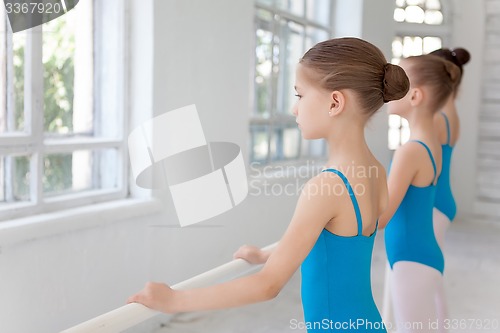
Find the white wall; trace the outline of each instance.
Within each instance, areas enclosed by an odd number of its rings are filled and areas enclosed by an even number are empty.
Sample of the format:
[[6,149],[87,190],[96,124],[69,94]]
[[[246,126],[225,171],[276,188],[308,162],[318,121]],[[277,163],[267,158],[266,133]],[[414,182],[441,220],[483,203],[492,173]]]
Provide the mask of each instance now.
[[[154,103],[155,113],[159,114],[195,102],[200,117],[207,141],[227,141],[236,143],[242,148],[244,159],[248,164],[248,118],[251,108],[253,71],[254,35],[253,28],[254,6],[252,1],[213,0],[209,2],[192,0],[179,1],[157,1],[155,5],[155,58]],[[179,228],[169,193],[161,193],[168,210],[165,225],[156,226],[151,240],[152,258],[151,278],[174,283],[223,263],[229,261],[234,250],[245,242],[262,246],[276,241],[284,230],[292,214],[296,199],[292,196],[256,196],[256,191],[251,190],[245,201],[228,212],[191,227]]]
[[135,291],[131,286],[141,283],[145,278],[149,269],[147,238],[147,231],[143,226],[144,221],[140,218],[122,221],[98,228],[85,229],[32,240],[17,244],[3,247],[0,256],[0,332],[19,333],[36,332],[45,333],[56,332],[124,304],[127,295]]
[[457,103],[461,124],[461,136],[453,155],[451,175],[453,191],[457,202],[458,218],[466,218],[476,213],[473,208],[476,197],[477,153],[478,148],[477,144],[479,134],[478,125],[481,103],[484,43],[485,32],[484,27],[484,0],[475,1],[461,0],[452,1],[454,14],[453,21],[452,47],[463,47],[471,52],[471,61],[464,66],[464,75]]
[[[477,61],[483,65],[476,69],[482,77],[481,84],[467,87],[480,91],[481,102],[473,105],[479,112],[477,127],[478,138],[476,142],[477,152],[476,156],[475,191],[475,201],[474,210],[477,215],[485,219],[500,223],[500,206],[499,202],[500,196],[500,163],[498,158],[500,153],[500,117],[498,111],[500,107],[500,84],[498,84],[500,77],[500,23],[500,0],[490,0],[483,3],[484,16],[482,30],[482,38],[476,42],[482,43],[483,53],[472,55],[478,57]],[[467,105],[464,105],[464,113],[468,112]]]
[[[375,1],[365,0],[362,13],[362,38],[372,43],[380,48],[384,54],[389,63],[392,56],[392,42],[394,34],[394,23],[393,18],[394,0],[383,0]],[[388,149],[388,116],[386,112],[386,103],[381,109],[370,121],[367,126],[366,133],[366,138],[369,145],[374,154],[387,169],[393,153]]]

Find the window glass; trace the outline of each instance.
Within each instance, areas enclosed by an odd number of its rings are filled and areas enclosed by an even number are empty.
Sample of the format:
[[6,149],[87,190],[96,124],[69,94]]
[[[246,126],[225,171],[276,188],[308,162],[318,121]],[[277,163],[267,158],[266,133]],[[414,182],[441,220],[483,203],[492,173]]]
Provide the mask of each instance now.
[[[396,30],[398,30],[398,24],[413,23],[425,25],[439,25],[443,24],[443,18],[441,2],[438,0],[395,0],[394,19],[397,25]],[[442,47],[443,39],[441,36],[430,36],[423,32],[421,34],[407,35],[403,34],[399,34],[394,37],[392,44],[392,56],[391,63],[398,64],[404,58],[423,54],[427,54]],[[389,149],[394,149],[403,144],[409,139],[410,133],[408,122],[404,119],[396,115],[389,115],[388,143]],[[418,31],[419,25],[411,29]]]
[[303,141],[295,122],[295,117],[292,113],[293,106],[296,102],[295,91],[295,74],[296,66],[306,49],[323,40],[328,39],[330,35],[331,5],[331,0],[257,0],[255,15],[255,63],[254,104],[253,111],[250,117],[250,160],[266,163],[273,161],[291,159],[297,159],[310,156],[310,152],[324,152],[324,142],[320,141],[313,149],[302,149]]

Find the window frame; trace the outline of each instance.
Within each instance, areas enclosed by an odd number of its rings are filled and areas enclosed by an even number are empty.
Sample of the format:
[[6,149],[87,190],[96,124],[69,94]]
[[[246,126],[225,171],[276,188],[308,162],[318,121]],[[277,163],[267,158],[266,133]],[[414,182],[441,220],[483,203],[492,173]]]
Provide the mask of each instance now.
[[[441,4],[441,12],[443,16],[443,22],[439,25],[423,23],[397,22],[393,17],[394,31],[393,41],[397,37],[403,38],[406,37],[419,37],[423,38],[428,37],[440,37],[443,47],[450,44],[452,32],[452,23],[451,18],[453,17],[451,1],[445,0],[439,0]],[[409,128],[400,116],[399,123],[399,128],[390,127],[388,119],[388,134],[387,143],[390,150],[393,151],[406,142],[405,140],[403,143],[403,132],[410,129]],[[395,129],[399,131],[399,143],[397,147],[391,147],[389,134],[392,129]],[[394,9],[398,8],[395,0],[394,1]],[[391,58],[394,59],[393,53]]]
[[[255,113],[256,107],[256,98],[255,93],[256,89],[255,78],[256,70],[255,53],[256,45],[255,43],[252,51],[253,67],[252,65],[251,106],[251,112],[249,116],[249,160],[251,164],[271,165],[274,163],[301,163],[309,157],[321,158],[326,156],[326,143],[322,140],[304,140],[297,128],[298,142],[297,157],[293,158],[286,158],[283,153],[284,149],[283,142],[276,142],[276,152],[273,153],[272,148],[273,137],[280,141],[283,135],[278,136],[274,135],[276,130],[285,129],[291,126],[296,126],[295,116],[291,114],[290,110],[285,110],[279,111],[280,105],[286,104],[285,100],[286,96],[279,96],[280,90],[284,90],[279,81],[282,70],[274,71],[276,65],[273,61],[271,72],[271,86],[269,91],[271,108],[270,106],[270,113],[268,118],[262,117]],[[276,35],[281,38],[279,28],[281,19],[287,22],[292,22],[302,26],[304,31],[302,45],[304,51],[307,51],[307,30],[311,28],[322,30],[327,33],[327,38],[333,37],[333,27],[335,0],[330,0],[330,14],[329,19],[330,25],[327,26],[307,18],[307,0],[304,0],[304,16],[298,16],[289,11],[278,8],[274,0],[272,5],[264,4],[258,0],[255,0],[254,6],[255,10],[253,31],[254,37],[257,30],[258,10],[265,10],[273,15],[271,32],[273,37],[271,55],[271,59],[275,57],[274,48],[281,45],[275,41]],[[267,127],[267,155],[264,160],[254,159],[254,137],[252,132],[254,126],[258,126]],[[313,155],[314,145],[321,145],[319,155]],[[283,60],[281,58],[278,66],[281,66]]]
[[[113,127],[117,135],[111,138],[102,136],[57,138],[45,136],[44,129],[43,90],[43,68],[42,57],[43,35],[41,26],[31,28],[26,35],[25,58],[24,123],[24,132],[8,132],[0,134],[0,155],[31,155],[30,164],[30,201],[8,202],[0,204],[0,224],[5,220],[64,210],[127,198],[129,194],[129,181],[128,155],[126,139],[129,119],[127,82],[127,46],[128,30],[125,24],[128,20],[128,1],[115,1],[120,5],[118,9],[114,6],[112,15],[105,15],[101,9],[111,9],[109,4],[93,1],[92,15],[93,25],[92,29],[94,50],[93,83],[93,114],[102,113],[103,108],[110,106],[114,108],[112,112],[118,119],[119,126]],[[51,153],[66,153],[81,150],[95,151],[106,148],[117,149],[117,170],[100,170],[106,174],[116,175],[116,187],[109,189],[93,189],[47,197],[43,192],[43,169],[44,155]],[[119,45],[113,54],[118,77],[113,76],[114,81],[119,83],[113,85],[115,94],[111,97],[105,94],[105,88],[99,85],[103,78],[108,80],[112,77],[101,70],[106,66],[98,61],[104,61],[104,55],[100,55],[96,48],[103,44],[103,35],[94,32],[107,25],[116,29],[111,32]],[[12,79],[6,89],[12,89]],[[12,49],[7,51],[12,59]],[[13,33],[7,29],[6,36]],[[109,125],[98,123],[104,128]]]

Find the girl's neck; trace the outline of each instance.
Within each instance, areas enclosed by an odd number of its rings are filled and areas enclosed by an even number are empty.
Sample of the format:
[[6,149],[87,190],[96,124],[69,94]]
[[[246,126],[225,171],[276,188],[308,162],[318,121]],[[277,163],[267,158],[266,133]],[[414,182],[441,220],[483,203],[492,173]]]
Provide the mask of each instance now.
[[350,128],[346,126],[342,128],[349,130],[334,131],[331,136],[326,138],[328,146],[328,156],[329,156],[326,167],[337,167],[346,164],[356,163],[358,159],[369,151],[364,134],[364,124],[351,124]]
[[420,112],[422,114],[418,114],[408,120],[410,129],[410,139],[412,140],[432,137],[434,130],[434,125],[433,114]]
[[442,108],[441,111],[448,115],[450,115],[454,113],[456,113],[456,109],[455,100],[454,96],[450,96]]

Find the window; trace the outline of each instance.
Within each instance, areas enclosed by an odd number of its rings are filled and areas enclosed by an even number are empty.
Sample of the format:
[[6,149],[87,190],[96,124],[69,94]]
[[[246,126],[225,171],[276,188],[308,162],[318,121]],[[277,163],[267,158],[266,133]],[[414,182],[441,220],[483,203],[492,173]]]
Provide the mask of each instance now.
[[[392,63],[397,64],[402,58],[429,53],[437,49],[441,48],[444,42],[449,39],[449,22],[447,22],[442,5],[445,1],[435,0],[395,0],[394,19],[396,23],[396,35],[393,40],[392,45]],[[410,133],[408,122],[404,119],[396,115],[389,115],[388,147],[393,150],[403,144],[409,139]]]
[[122,46],[123,42],[120,14],[115,8],[121,8],[120,0],[101,1],[80,1],[77,6],[66,14],[44,24],[25,31],[12,33],[4,6],[0,6],[0,220],[77,206],[127,196],[124,141],[123,76]]
[[422,23],[434,25],[438,25],[443,23],[443,15],[441,9],[441,2],[438,0],[396,0],[396,8],[394,12],[394,20],[397,22]]
[[331,33],[331,14],[332,6],[330,0],[256,0],[255,30],[255,64],[254,87],[254,105],[250,119],[250,162],[268,163],[275,161],[294,160],[309,156],[321,156],[325,154],[326,146],[323,140],[317,140],[307,141],[302,139],[291,110],[296,98],[294,89],[295,77],[295,67],[303,53],[315,44],[330,37]]

